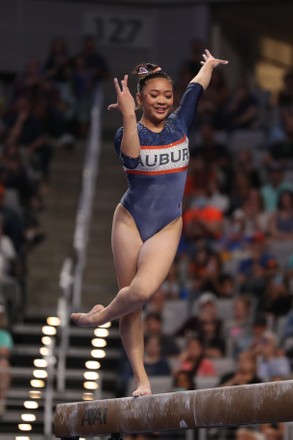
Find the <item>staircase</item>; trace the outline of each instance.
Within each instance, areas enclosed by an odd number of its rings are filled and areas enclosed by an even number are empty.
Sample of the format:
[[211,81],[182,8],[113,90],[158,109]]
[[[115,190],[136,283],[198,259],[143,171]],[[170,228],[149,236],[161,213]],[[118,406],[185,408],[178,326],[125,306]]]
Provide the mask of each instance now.
[[[64,259],[71,254],[77,207],[80,193],[81,173],[84,157],[84,144],[79,142],[71,151],[57,149],[52,164],[50,182],[44,194],[45,210],[41,223],[47,238],[28,254],[28,269],[26,311],[23,322],[14,324],[12,331],[15,344],[12,359],[12,382],[8,397],[7,410],[0,420],[0,440],[15,440],[15,435],[22,435],[17,426],[21,421],[20,414],[24,412],[23,402],[28,399],[28,392],[30,388],[30,381],[33,377],[33,360],[40,356],[39,352],[42,334],[41,329],[46,322],[46,317],[51,314],[55,315],[60,290],[59,285],[59,277]],[[103,142],[98,176],[96,184],[96,190],[83,285],[82,303],[81,308],[87,309],[97,302],[108,303],[116,292],[116,283],[110,243],[112,217],[114,209],[126,186],[126,181],[114,150],[112,140]],[[70,345],[66,361],[66,388],[64,393],[54,392],[54,408],[57,403],[78,401],[82,400],[84,364],[90,358],[91,342],[93,330],[81,329],[71,325],[70,330]],[[102,399],[116,396],[116,374],[121,356],[121,345],[116,322],[110,329],[105,359],[101,359]],[[43,440],[44,418],[44,398],[39,400],[39,408],[35,413],[38,419],[32,424],[33,430],[27,434],[33,440]]]
[[[33,379],[34,359],[41,357],[39,350],[42,345],[42,327],[46,322],[46,316],[29,315],[24,322],[13,327],[13,336],[15,344],[11,360],[12,368],[12,381],[7,400],[7,409],[0,421],[0,440],[14,440],[16,435],[21,435],[18,425],[21,421],[21,413],[33,413],[36,417],[36,421],[32,423],[32,430],[29,434],[32,440],[44,440],[44,406],[45,390],[41,399],[36,400],[40,407],[36,410],[26,410],[23,404],[25,400],[30,400],[28,391],[32,388],[29,381]],[[84,379],[82,374],[86,371],[85,362],[91,358],[91,340],[94,335],[93,330],[81,329],[71,325],[69,348],[66,360],[65,392],[57,392],[57,371],[55,367],[54,376],[54,386],[53,411],[57,404],[82,400],[83,386]],[[110,398],[116,396],[116,370],[121,356],[119,332],[116,326],[111,326],[107,340],[106,357],[100,360],[101,366],[99,373],[101,377],[101,389],[95,398]],[[58,337],[57,335],[55,355],[58,362]]]
[[[33,312],[36,308],[45,313],[55,311],[59,294],[59,276],[64,259],[70,255],[72,246],[81,181],[81,170],[84,158],[84,146],[81,142],[73,151],[57,150],[52,164],[51,181],[45,197],[46,211],[41,222],[47,236],[46,240],[42,243],[29,255],[28,262],[29,273],[28,278],[28,287],[27,310]],[[83,289],[81,302],[84,309],[91,308],[96,302],[107,303],[116,294],[117,288],[111,249],[111,227],[113,212],[126,186],[126,180],[114,149],[112,140],[102,141],[102,148],[100,159],[89,238],[87,256],[83,282]]]

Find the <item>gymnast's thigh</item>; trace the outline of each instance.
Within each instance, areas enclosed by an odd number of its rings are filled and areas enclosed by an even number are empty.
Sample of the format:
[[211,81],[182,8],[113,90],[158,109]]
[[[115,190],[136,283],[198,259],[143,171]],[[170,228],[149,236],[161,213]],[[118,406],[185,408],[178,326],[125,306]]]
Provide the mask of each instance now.
[[132,217],[124,207],[120,203],[116,209],[113,218],[111,243],[112,241],[112,249],[115,268],[118,285],[121,288],[129,285],[135,276],[137,269],[138,257],[143,243],[134,221]]
[[166,278],[176,254],[182,231],[182,218],[179,217],[145,242],[144,243],[140,251],[138,261],[138,268],[134,283],[138,283],[141,285],[148,286],[150,291],[155,292],[161,285]]

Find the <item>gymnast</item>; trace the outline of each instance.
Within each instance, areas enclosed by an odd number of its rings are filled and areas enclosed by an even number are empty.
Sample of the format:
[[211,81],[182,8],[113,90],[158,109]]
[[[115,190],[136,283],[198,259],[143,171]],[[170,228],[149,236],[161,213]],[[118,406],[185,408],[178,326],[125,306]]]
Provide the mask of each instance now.
[[[182,230],[182,202],[189,158],[188,139],[188,132],[193,123],[199,98],[210,82],[213,69],[220,64],[227,64],[228,61],[213,57],[209,51],[205,49],[201,69],[188,85],[178,108],[173,112],[173,103],[174,97],[172,79],[157,65],[148,63],[139,65],[136,70],[138,78],[136,103],[128,88],[128,75],[124,76],[120,85],[117,78],[113,79],[117,95],[117,103],[109,105],[108,110],[117,109],[122,113],[123,125],[116,133],[114,143],[128,180],[128,188],[114,212],[111,238],[114,262],[119,292],[108,306],[96,305],[87,313],[72,313],[71,318],[79,327],[95,327],[119,318],[121,339],[132,368],[136,384],[133,397],[152,394],[150,383],[144,368],[143,359],[144,350],[142,320],[142,307],[159,288],[165,279],[175,257]],[[136,112],[136,104],[142,109],[141,119],[137,123]]]

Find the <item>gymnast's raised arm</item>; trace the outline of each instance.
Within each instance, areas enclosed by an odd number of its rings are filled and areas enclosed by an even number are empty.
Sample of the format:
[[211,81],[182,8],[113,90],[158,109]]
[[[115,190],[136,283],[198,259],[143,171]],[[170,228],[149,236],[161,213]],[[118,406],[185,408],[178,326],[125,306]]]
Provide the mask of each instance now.
[[137,128],[137,122],[135,110],[136,105],[133,96],[132,96],[128,87],[128,75],[125,75],[123,80],[121,80],[121,89],[117,78],[114,79],[114,85],[116,90],[117,96],[117,103],[108,105],[108,110],[117,109],[121,111],[123,119],[123,136],[120,151],[125,155],[132,158],[137,158],[140,154],[140,145]]

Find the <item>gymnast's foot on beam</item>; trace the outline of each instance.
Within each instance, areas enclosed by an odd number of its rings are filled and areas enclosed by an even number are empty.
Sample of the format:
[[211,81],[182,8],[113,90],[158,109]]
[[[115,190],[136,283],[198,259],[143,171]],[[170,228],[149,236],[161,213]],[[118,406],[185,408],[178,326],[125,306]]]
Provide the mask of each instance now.
[[104,308],[104,306],[97,304],[87,313],[73,313],[71,314],[71,318],[77,326],[82,327],[96,327],[103,324],[99,321],[99,314]]
[[135,391],[133,391],[132,395],[133,397],[137,397],[147,395],[151,395],[152,393],[151,387],[149,381],[148,383],[139,385],[138,386]]

